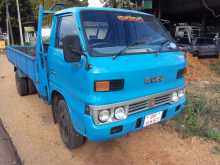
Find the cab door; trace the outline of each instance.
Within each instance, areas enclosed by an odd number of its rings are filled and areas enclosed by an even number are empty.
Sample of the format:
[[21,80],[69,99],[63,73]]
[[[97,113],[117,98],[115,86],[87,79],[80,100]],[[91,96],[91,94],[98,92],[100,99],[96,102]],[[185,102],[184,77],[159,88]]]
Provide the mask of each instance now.
[[48,62],[49,80],[50,88],[59,90],[59,91],[63,92],[66,96],[71,97],[80,90],[79,83],[80,85],[80,73],[81,73],[83,69],[82,64],[82,60],[79,62],[69,63],[64,60],[63,47],[63,39],[65,36],[72,35],[79,35],[78,29],[77,29],[75,16],[71,14],[67,14],[63,15],[55,16],[55,23],[57,25],[53,25],[52,39],[48,52]]

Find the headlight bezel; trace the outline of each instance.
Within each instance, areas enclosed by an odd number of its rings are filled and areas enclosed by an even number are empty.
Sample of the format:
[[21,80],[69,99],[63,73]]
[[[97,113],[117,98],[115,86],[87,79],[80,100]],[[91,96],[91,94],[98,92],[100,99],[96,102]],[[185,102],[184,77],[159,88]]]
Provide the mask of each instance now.
[[[175,91],[171,94],[171,102],[174,103],[178,102],[181,98],[185,97],[185,88],[181,88],[183,89],[179,89]],[[176,95],[176,99],[172,99],[175,98]]]
[[[114,122],[123,120],[127,119],[128,115],[128,106],[117,106],[119,107],[115,107],[108,109],[94,110],[90,111],[90,115],[92,116],[94,121],[97,125],[106,124]],[[126,118],[122,119],[119,119],[115,117],[115,110],[119,108],[123,108],[125,110],[126,114]],[[99,118],[99,114],[104,111],[109,111],[109,119],[106,121],[101,121]]]
[[178,95],[178,91],[176,91],[172,93],[171,98],[171,102],[178,102],[179,99]]
[[181,98],[185,96],[185,89],[182,89],[178,90],[178,97]]

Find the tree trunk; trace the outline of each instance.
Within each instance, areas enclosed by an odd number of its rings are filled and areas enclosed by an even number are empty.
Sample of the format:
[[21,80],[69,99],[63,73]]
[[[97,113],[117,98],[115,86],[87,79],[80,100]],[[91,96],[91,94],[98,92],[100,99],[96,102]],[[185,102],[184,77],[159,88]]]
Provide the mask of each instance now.
[[116,0],[112,0],[112,4],[113,8],[117,8],[117,4]]

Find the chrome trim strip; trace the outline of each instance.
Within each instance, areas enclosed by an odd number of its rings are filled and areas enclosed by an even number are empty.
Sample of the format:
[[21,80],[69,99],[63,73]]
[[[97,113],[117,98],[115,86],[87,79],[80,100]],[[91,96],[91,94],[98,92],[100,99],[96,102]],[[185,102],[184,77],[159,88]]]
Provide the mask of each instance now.
[[162,105],[170,103],[170,101],[166,101],[168,102],[164,102],[156,105],[152,107],[147,107],[137,110],[130,112],[128,112],[128,116],[129,115],[140,112],[146,110],[154,108]]
[[127,106],[131,104],[135,104],[133,103],[144,101],[151,98],[157,97],[163,95],[169,94],[175,91],[180,90],[186,88],[184,87],[182,88],[178,88],[170,90],[165,92],[154,94],[155,95],[150,95],[139,98],[127,101],[110,104],[102,105],[89,105],[89,109],[92,110],[97,110],[110,109],[120,106]]

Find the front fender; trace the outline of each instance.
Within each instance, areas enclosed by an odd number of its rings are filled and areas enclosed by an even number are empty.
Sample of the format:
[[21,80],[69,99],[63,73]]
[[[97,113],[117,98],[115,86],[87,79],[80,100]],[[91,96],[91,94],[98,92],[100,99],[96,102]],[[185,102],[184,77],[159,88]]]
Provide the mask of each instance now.
[[52,101],[52,93],[55,91],[62,95],[68,107],[68,111],[71,119],[72,124],[75,130],[79,133],[84,136],[86,135],[86,131],[84,122],[85,108],[86,108],[84,103],[72,97],[66,92],[54,86],[53,85],[51,92],[50,90],[49,98],[48,102],[51,103]]

